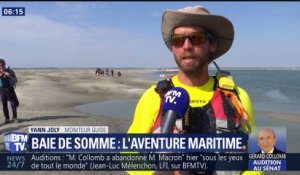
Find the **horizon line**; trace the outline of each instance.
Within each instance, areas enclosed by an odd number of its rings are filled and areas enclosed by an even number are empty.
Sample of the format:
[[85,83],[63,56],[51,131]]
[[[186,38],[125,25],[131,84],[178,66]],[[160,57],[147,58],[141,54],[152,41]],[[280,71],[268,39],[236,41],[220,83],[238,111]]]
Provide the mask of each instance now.
[[[94,69],[99,68],[104,69],[108,68],[113,69],[178,69],[178,67],[14,67],[11,69]],[[251,67],[234,67],[220,66],[220,68],[224,69],[256,69],[254,70],[261,69],[270,69],[268,70],[275,69],[282,69],[287,70],[296,69],[296,70],[300,69],[300,67],[277,67],[273,66],[267,67],[259,67],[255,66]],[[209,67],[209,69],[217,69],[214,67]]]

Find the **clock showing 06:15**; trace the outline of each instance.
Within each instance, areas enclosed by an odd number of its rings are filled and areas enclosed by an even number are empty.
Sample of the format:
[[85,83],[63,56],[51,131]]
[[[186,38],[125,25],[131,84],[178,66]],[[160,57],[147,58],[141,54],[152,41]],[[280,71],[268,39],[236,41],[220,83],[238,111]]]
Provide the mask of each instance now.
[[2,16],[25,16],[25,7],[2,7]]

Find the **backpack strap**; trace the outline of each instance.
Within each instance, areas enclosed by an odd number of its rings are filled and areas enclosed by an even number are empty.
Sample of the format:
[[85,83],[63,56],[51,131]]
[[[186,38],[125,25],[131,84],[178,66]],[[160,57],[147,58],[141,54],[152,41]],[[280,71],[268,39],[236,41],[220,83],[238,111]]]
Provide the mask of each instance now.
[[[229,82],[229,86],[227,86],[223,84],[222,86],[227,87],[225,88],[220,87],[220,75],[218,76],[219,75],[214,76],[215,79],[214,90],[221,91],[223,97],[224,103],[225,112],[227,113],[228,119],[228,125],[231,129],[234,125],[234,121],[232,117],[232,111],[236,115],[241,122],[243,129],[247,133],[251,132],[251,127],[249,123],[249,117],[244,108],[241,102],[236,89],[234,86],[234,83],[229,71],[228,73],[226,70],[226,75],[223,74],[221,78],[223,78],[223,82],[226,82],[226,76],[230,76],[227,82]],[[227,109],[233,108],[233,111]],[[226,88],[228,87],[234,87],[232,88]]]
[[160,96],[161,98],[162,99],[166,92],[170,90],[170,89],[174,87],[174,83],[173,85],[172,79],[168,79],[170,78],[163,80],[162,80],[157,83],[155,90]]

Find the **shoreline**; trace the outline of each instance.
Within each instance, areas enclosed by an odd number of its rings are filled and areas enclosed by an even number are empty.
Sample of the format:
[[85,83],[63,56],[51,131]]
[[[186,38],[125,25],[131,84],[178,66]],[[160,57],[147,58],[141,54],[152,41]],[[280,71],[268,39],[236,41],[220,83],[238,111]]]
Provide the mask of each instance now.
[[[295,70],[299,71],[300,69],[300,67],[220,67],[221,69],[232,70]],[[71,70],[78,69],[82,70],[87,69],[85,70],[92,69],[96,69],[96,67],[81,67],[83,68],[77,67],[47,67],[41,68],[37,67],[29,68],[24,68],[18,67],[16,68],[12,68],[15,70],[61,70],[59,69]],[[162,70],[160,71],[169,70],[178,70],[178,68],[176,67],[163,67],[165,68],[157,67],[142,68],[132,67],[133,68],[112,67],[112,69],[123,70]],[[213,65],[209,67],[209,70],[217,70]],[[101,67],[101,69],[105,69],[105,67]]]
[[300,116],[296,114],[291,113],[279,112],[262,111],[256,111],[256,115],[264,115],[269,118],[278,120],[286,122],[289,122],[295,124],[300,124]]

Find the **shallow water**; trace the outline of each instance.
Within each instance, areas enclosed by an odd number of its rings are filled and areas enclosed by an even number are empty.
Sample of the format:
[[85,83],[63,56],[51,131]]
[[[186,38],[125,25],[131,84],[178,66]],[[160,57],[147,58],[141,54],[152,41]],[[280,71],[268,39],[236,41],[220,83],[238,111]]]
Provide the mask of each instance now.
[[128,100],[112,100],[100,102],[86,104],[75,107],[78,110],[82,112],[94,115],[101,115],[110,117],[114,118],[125,119],[131,119],[133,116],[136,104],[137,104],[138,99],[130,99]]

